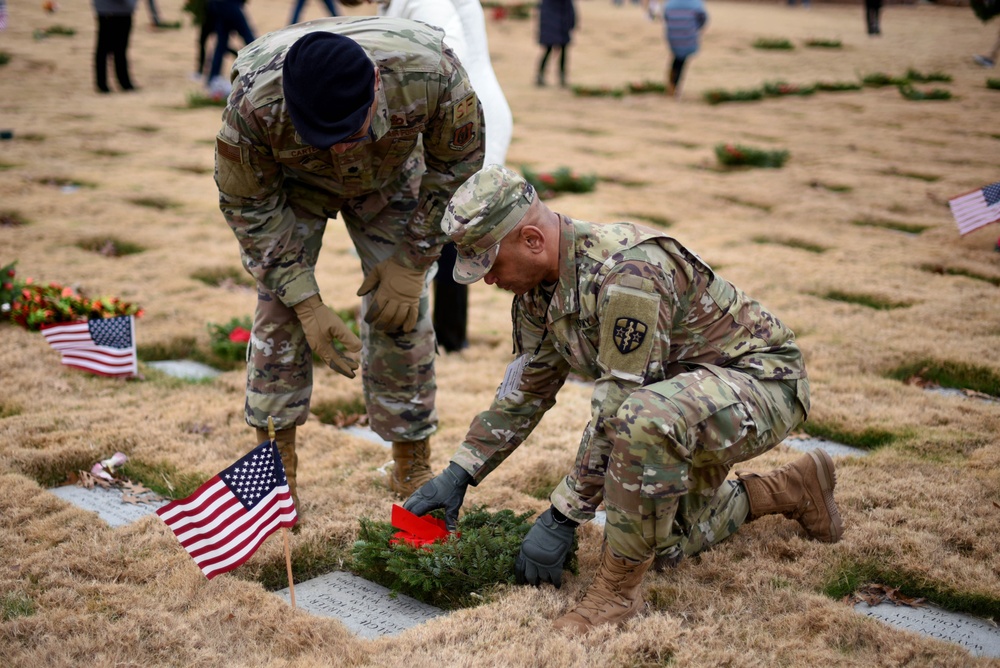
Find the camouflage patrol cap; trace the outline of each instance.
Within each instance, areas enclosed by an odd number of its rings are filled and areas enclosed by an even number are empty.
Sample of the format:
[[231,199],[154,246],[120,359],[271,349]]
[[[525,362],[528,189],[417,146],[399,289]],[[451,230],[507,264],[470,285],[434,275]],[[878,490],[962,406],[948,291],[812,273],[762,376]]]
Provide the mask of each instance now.
[[500,242],[523,218],[536,198],[535,189],[518,174],[500,165],[488,165],[469,178],[456,190],[449,203],[441,223],[442,229],[456,245],[457,257],[453,271],[453,279],[459,284],[470,284],[480,279],[489,271],[497,256]]

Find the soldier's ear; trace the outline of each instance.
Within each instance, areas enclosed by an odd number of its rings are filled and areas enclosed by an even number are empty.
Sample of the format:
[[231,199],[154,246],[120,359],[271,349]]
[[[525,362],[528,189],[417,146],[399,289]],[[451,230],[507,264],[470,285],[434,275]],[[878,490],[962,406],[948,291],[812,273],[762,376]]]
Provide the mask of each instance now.
[[533,225],[526,225],[521,228],[520,234],[522,239],[529,249],[533,251],[537,251],[544,247],[544,236],[541,230],[537,227]]

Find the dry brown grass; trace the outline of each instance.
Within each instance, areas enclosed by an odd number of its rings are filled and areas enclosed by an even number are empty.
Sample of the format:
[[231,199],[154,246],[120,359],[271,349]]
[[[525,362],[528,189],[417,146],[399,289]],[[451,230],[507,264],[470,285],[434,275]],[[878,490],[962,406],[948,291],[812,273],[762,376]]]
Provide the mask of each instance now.
[[[516,128],[508,163],[547,170],[565,165],[602,177],[595,192],[552,201],[554,208],[583,219],[612,221],[627,213],[671,221],[671,232],[778,313],[799,335],[813,382],[813,423],[847,434],[888,433],[895,438],[865,458],[840,459],[838,495],[847,527],[843,542],[832,547],[804,540],[795,523],[766,517],[709,553],[646,580],[652,613],[622,629],[571,642],[552,633],[548,623],[581,596],[597,563],[600,529],[588,525],[581,533],[580,573],[559,590],[503,588],[479,608],[460,611],[391,639],[360,641],[337,622],[291,610],[261,585],[283,586],[282,542],[272,538],[245,567],[208,583],[154,516],[115,531],[41,489],[119,449],[138,462],[191,475],[212,475],[254,445],[242,418],[244,374],[232,370],[211,383],[182,383],[147,368],[143,382],[116,382],[65,370],[39,334],[0,326],[0,588],[7,606],[0,621],[0,665],[285,666],[495,666],[998,665],[953,646],[897,631],[859,615],[824,593],[864,575],[1000,619],[1000,404],[930,394],[887,375],[918,359],[1000,371],[996,227],[958,238],[946,199],[997,179],[997,96],[969,56],[991,44],[996,27],[981,26],[967,8],[888,5],[881,40],[866,38],[861,7],[819,4],[808,10],[713,1],[702,52],[692,62],[682,103],[653,95],[582,99],[556,88],[534,88],[534,22],[487,22],[495,65],[513,108]],[[0,127],[15,129],[15,140],[0,142],[0,210],[26,224],[0,227],[0,264],[17,258],[21,275],[118,295],[147,309],[137,328],[141,347],[208,349],[207,325],[252,313],[254,294],[198,279],[239,267],[238,247],[217,209],[211,167],[218,108],[187,109],[194,30],[147,32],[145,7],[138,9],[131,53],[138,94],[99,96],[92,92],[93,20],[87,3],[66,3],[56,16],[43,15],[36,2],[11,0],[12,23],[0,43],[12,60],[0,68]],[[299,578],[334,568],[348,555],[362,515],[385,519],[392,501],[379,472],[388,451],[313,420],[301,429],[300,483],[307,519],[292,545]],[[509,356],[509,297],[478,284],[471,292],[471,348],[438,359],[440,430],[434,441],[434,466],[443,469],[474,413],[486,406]],[[571,82],[597,87],[660,78],[667,57],[659,26],[605,0],[580,1],[581,26],[571,51]],[[547,503],[538,497],[571,465],[589,408],[587,388],[570,384],[529,442],[469,497],[467,503],[541,511]],[[910,102],[890,87],[711,107],[700,101],[700,91],[754,87],[780,78],[793,83],[851,80],[875,71],[900,76],[910,69],[951,73],[951,102]],[[337,308],[355,307],[359,268],[343,229],[331,222],[318,274],[327,301]],[[712,147],[729,141],[792,152],[783,170],[716,170]],[[842,39],[844,49],[769,52],[751,48],[757,37]],[[360,385],[321,370],[316,377],[316,401],[344,402],[360,396]],[[279,28],[288,15],[285,1],[248,6],[258,32]],[[100,255],[77,245],[98,237],[146,249],[119,257]],[[791,460],[795,452],[782,445],[749,466],[764,470]],[[55,23],[76,27],[77,36],[32,40],[31,32]],[[823,296],[856,294],[907,307],[884,310]],[[181,18],[180,0],[161,0],[164,17]],[[63,195],[59,183],[93,185]]]

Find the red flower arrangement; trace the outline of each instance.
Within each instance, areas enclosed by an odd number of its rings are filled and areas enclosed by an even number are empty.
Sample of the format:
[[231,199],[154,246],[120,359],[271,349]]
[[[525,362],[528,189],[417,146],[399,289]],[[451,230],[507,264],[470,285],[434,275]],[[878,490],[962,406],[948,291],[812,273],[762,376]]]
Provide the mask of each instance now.
[[144,311],[136,305],[107,296],[96,299],[90,299],[74,288],[51,282],[46,285],[36,284],[30,277],[21,281],[16,278],[15,262],[0,268],[0,320],[7,319],[20,326],[36,332],[45,324],[105,318],[127,315],[142,316]]

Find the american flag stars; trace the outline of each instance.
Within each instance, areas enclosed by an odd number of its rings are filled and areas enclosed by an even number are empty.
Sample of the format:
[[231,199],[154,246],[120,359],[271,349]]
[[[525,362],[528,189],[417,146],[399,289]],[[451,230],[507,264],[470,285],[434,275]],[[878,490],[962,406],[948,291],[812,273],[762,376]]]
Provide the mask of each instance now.
[[263,453],[255,453],[248,457],[243,459],[221,473],[221,477],[244,506],[249,509],[272,489],[287,484],[283,471],[276,464],[273,457]]

